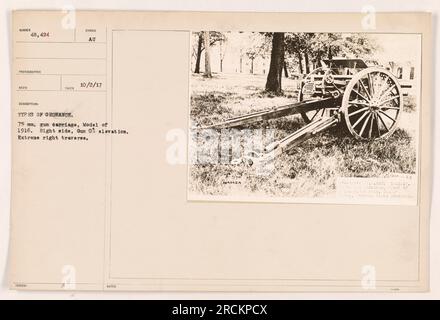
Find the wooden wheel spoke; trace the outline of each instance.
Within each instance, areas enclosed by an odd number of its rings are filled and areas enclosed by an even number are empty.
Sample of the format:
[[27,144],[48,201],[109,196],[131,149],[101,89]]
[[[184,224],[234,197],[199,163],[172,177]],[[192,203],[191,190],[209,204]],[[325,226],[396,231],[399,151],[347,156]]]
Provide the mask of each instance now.
[[370,113],[369,113],[365,121],[364,122],[359,134],[361,137],[370,119],[372,114]]
[[386,110],[390,109],[395,110],[399,110],[400,112],[400,108],[398,107],[384,107],[381,109],[388,109]]
[[387,117],[392,121],[393,121],[393,124],[397,121],[386,113],[380,110],[379,109],[379,113],[380,113],[386,116]]
[[352,127],[355,128],[365,117],[366,116],[371,113],[369,111],[365,111],[364,114],[361,115],[353,125]]
[[380,132],[379,117],[376,113],[375,115],[376,120],[376,124],[378,133],[379,138],[381,134]]
[[383,125],[387,131],[388,133],[389,130],[387,126],[384,121],[380,115],[381,114],[377,114],[378,117]]
[[367,106],[371,105],[367,102],[362,101],[358,100],[353,100],[349,101],[350,104],[361,105],[365,105]]
[[386,97],[396,86],[394,83],[392,86],[388,88],[385,92],[381,93],[381,97]]
[[[398,102],[397,103],[395,99],[391,101],[399,108],[400,111],[400,106]],[[397,100],[400,101],[400,100],[401,99]]]
[[371,96],[367,89],[366,88],[361,78],[359,81],[359,82],[367,95],[369,101],[370,99],[371,101]]
[[349,113],[349,117],[350,117],[361,112],[363,112],[369,109],[369,107],[366,107],[362,108],[358,110],[353,112],[354,113]]
[[394,95],[396,96],[393,96],[387,99],[379,101],[379,104],[378,105],[380,106],[390,101],[394,100],[398,98],[400,98],[400,96],[398,95]]
[[369,101],[369,99],[368,99],[363,95],[356,90],[357,89],[352,89],[353,93],[354,92],[359,96],[366,101]]
[[373,78],[371,73],[368,73],[368,79],[370,91],[370,96],[374,96],[374,87]]
[[374,121],[375,117],[375,113],[373,113],[371,119],[369,131],[368,136],[371,140],[372,134]]
[[388,85],[388,81],[390,78],[389,76],[385,75],[386,78],[384,80],[379,90],[378,91],[378,95],[381,96],[382,96],[383,92],[385,89],[386,85]]

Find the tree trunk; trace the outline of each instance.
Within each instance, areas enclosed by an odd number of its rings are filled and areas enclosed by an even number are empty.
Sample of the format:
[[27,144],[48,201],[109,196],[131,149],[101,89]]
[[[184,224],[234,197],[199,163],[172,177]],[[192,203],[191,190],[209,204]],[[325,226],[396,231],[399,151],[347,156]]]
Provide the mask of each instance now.
[[250,73],[253,74],[254,72],[254,59],[250,59],[251,61],[251,66]]
[[284,71],[284,75],[287,79],[289,76],[287,64],[286,60],[285,62],[284,60],[284,67],[283,65]]
[[219,54],[220,62],[220,72],[223,72],[223,54],[222,56],[223,50],[222,41],[219,42],[220,50],[220,56]]
[[315,69],[320,67],[321,65],[321,56],[319,53],[316,58],[315,65]]
[[298,59],[299,71],[301,75],[304,73],[303,70],[302,59],[302,55],[300,51],[297,51],[298,57]]
[[204,38],[205,56],[205,71],[204,76],[210,78],[212,77],[210,62],[210,42],[209,31],[204,31]]
[[281,83],[283,66],[284,64],[284,33],[280,33],[276,32],[273,36],[272,43],[272,47],[270,65],[269,71],[266,84],[266,90],[272,92],[277,93],[281,93],[282,89]]
[[200,31],[198,41],[197,54],[195,66],[195,68],[194,72],[196,73],[200,73],[200,67],[201,57],[202,49],[203,39],[203,35]]
[[328,59],[330,59],[330,61],[333,57],[332,50],[331,49],[331,45],[329,45],[328,52]]
[[242,59],[243,55],[241,47],[240,49],[240,55],[239,70],[241,74],[242,72]]
[[309,57],[307,52],[305,52],[304,57],[305,58],[305,62],[306,74],[309,74],[310,72],[310,70]]

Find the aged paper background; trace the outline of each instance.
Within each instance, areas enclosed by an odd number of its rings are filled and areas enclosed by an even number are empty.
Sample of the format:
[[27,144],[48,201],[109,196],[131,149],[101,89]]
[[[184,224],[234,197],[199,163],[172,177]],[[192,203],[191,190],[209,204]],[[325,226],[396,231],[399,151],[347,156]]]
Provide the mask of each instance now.
[[[306,291],[361,291],[362,268],[367,265],[376,266],[378,291],[422,291],[428,289],[427,268],[427,250],[429,193],[430,125],[430,99],[429,66],[431,59],[429,14],[380,14],[376,17],[378,31],[423,33],[420,174],[419,206],[392,206],[186,202],[186,165],[171,166],[165,162],[166,132],[178,128],[187,133],[189,29],[291,31],[361,31],[360,14],[293,14],[98,12],[78,12],[75,27],[104,29],[105,41],[96,58],[104,60],[106,90],[91,98],[64,92],[48,97],[42,92],[31,93],[49,110],[60,104],[63,111],[73,110],[77,121],[110,122],[114,128],[127,128],[129,135],[97,136],[86,143],[24,143],[13,140],[13,175],[11,287],[30,289],[62,289],[65,265],[75,267],[76,289],[143,290]],[[30,24],[41,29],[55,28],[63,17],[61,12],[14,12],[13,30]],[[29,50],[24,43],[14,43],[14,57],[22,57],[39,52],[45,57],[55,52],[52,47]],[[28,94],[13,90],[13,107]],[[79,56],[89,54],[80,47],[68,52]],[[88,67],[78,66],[74,71],[87,73]],[[14,76],[13,87],[19,84],[20,77]],[[21,59],[14,59],[14,64],[17,69]],[[159,67],[161,58],[168,62]],[[15,129],[17,114],[13,112]],[[44,87],[45,79],[37,84]],[[17,31],[14,40],[20,40]]]

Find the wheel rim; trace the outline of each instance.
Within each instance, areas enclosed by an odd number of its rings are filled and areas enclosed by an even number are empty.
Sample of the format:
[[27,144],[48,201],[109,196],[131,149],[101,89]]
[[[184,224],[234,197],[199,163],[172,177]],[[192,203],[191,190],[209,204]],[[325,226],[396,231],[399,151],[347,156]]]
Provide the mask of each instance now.
[[368,68],[356,74],[347,86],[343,96],[342,109],[347,127],[353,136],[359,139],[363,139],[370,140],[386,138],[390,136],[396,129],[402,112],[403,104],[402,92],[399,84],[397,80],[389,71],[379,68]]

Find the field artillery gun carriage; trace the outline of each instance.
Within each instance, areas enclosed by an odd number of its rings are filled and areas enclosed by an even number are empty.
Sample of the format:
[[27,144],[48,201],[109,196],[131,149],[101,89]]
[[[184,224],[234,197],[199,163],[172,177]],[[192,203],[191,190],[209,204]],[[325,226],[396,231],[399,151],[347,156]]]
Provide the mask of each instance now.
[[401,86],[396,78],[390,71],[378,66],[369,67],[362,59],[332,59],[322,61],[322,66],[314,70],[300,81],[298,97],[298,102],[233,118],[220,123],[198,128],[199,129],[221,129],[239,127],[260,121],[278,118],[295,114],[300,114],[306,123],[302,128],[265,147],[263,152],[258,154],[254,152],[246,157],[247,162],[252,164],[256,161],[272,158],[294,147],[304,140],[332,127],[343,124],[355,138],[365,140],[386,139],[396,130],[403,108],[403,95]]

